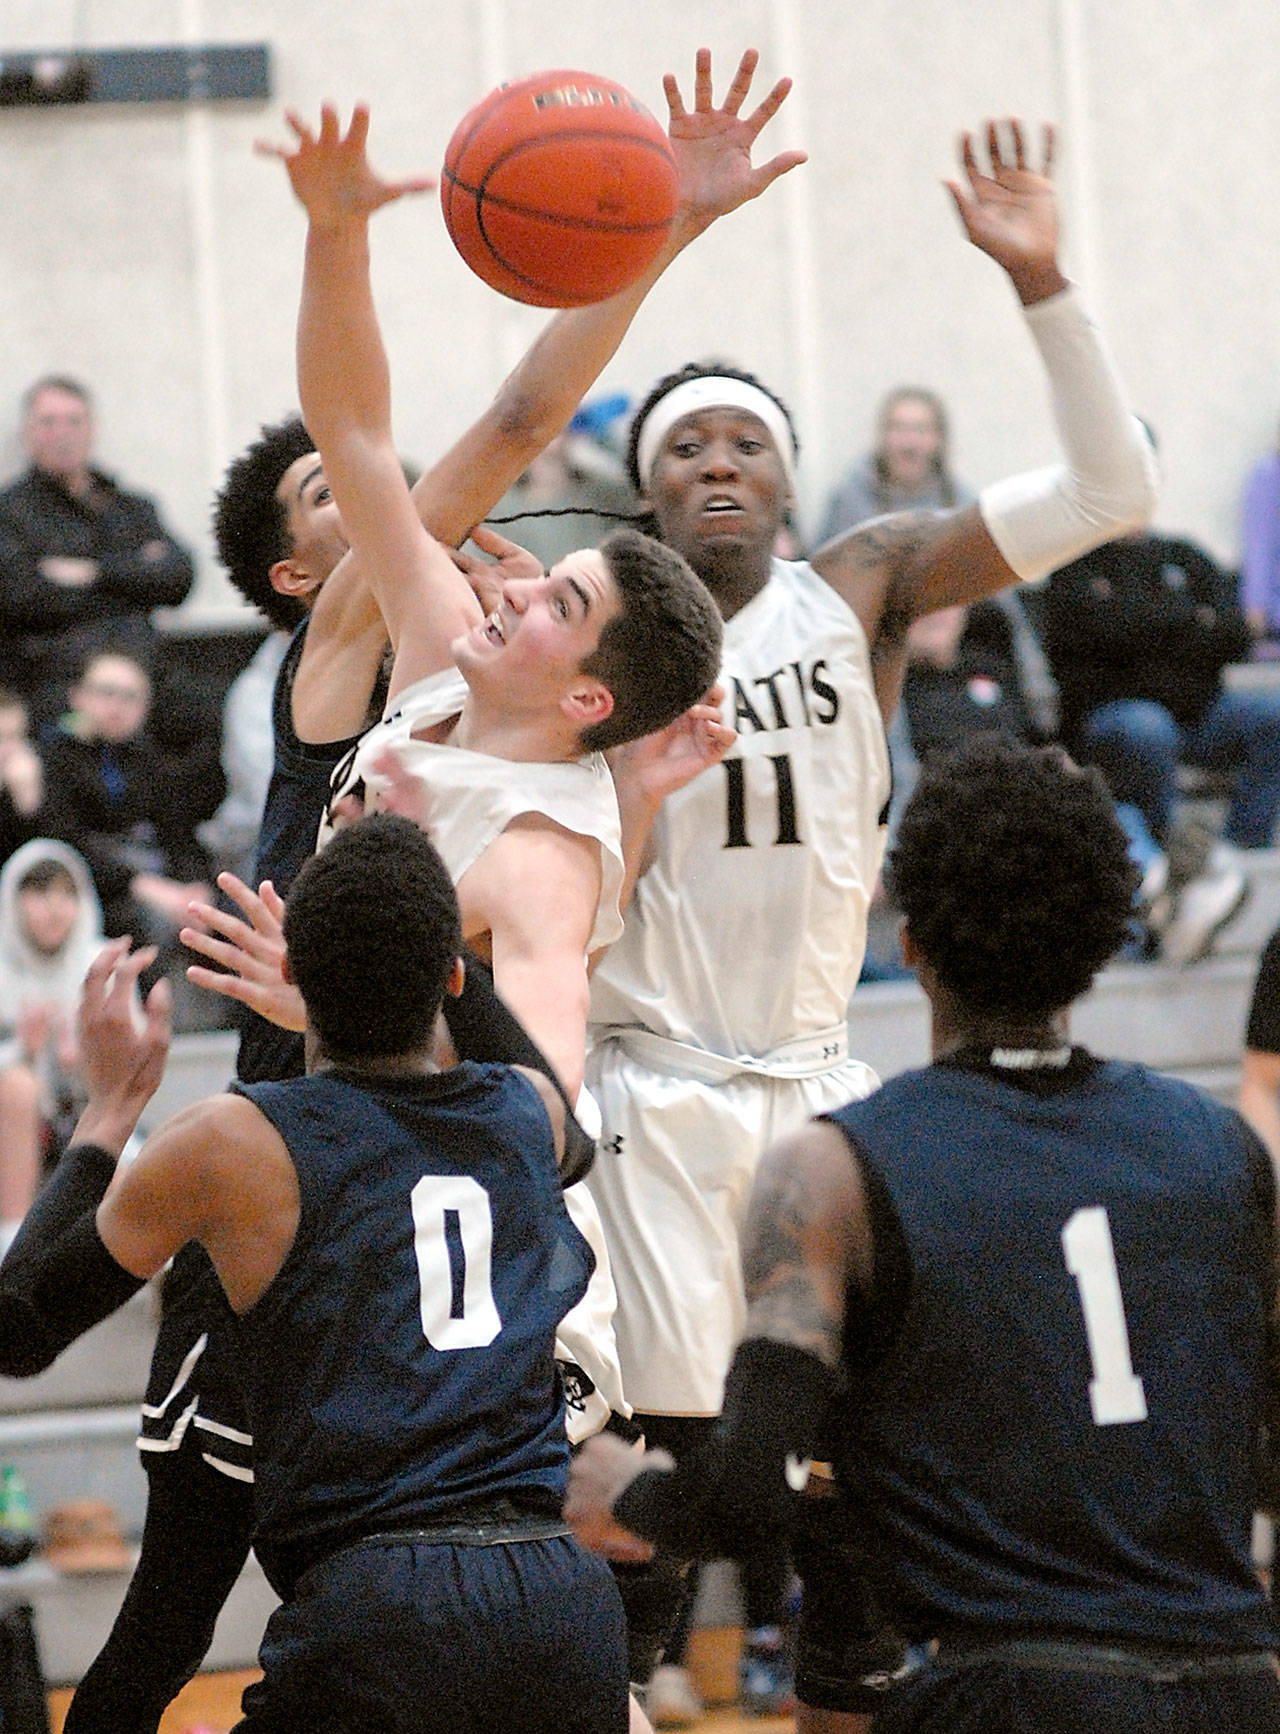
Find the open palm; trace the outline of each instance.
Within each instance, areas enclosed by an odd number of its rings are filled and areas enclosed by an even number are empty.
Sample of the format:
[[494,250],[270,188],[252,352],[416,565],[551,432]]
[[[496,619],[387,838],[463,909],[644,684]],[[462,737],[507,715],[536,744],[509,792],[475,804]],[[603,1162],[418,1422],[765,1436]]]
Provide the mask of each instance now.
[[961,142],[961,159],[968,188],[951,180],[947,184],[970,240],[1011,273],[1055,258],[1059,232],[1058,204],[1049,175],[1054,143],[1053,128],[1045,127],[1041,169],[1028,167],[1023,125],[1015,120],[1005,123],[1008,138],[1002,137],[1000,125],[992,120],[986,127],[988,166],[981,165],[973,135],[965,133]]
[[705,224],[759,195],[782,174],[807,160],[804,151],[783,151],[762,165],[753,166],[751,156],[757,137],[791,91],[791,79],[781,79],[746,118],[739,113],[748,95],[758,61],[758,52],[751,48],[744,53],[721,107],[713,103],[710,50],[700,49],[696,54],[694,107],[686,109],[675,74],[667,74],[663,82],[669,110],[669,136],[679,173],[679,198],[686,211]]

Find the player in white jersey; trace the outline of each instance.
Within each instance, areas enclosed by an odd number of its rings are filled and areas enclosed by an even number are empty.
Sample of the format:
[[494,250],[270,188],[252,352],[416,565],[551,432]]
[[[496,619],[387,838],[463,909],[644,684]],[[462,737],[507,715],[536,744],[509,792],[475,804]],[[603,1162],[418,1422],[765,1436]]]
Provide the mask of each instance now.
[[[1154,460],[1101,341],[1057,265],[1057,207],[1049,178],[1050,133],[1041,170],[1029,166],[1022,126],[987,127],[985,167],[971,135],[962,140],[963,181],[949,186],[968,238],[1007,270],[1046,368],[1066,463],[988,487],[976,506],[876,519],[820,549],[809,564],[777,561],[772,554],[792,492],[797,443],[784,405],[734,368],[692,366],[662,381],[636,415],[630,467],[663,539],[682,553],[712,591],[725,618],[723,715],[740,737],[725,759],[659,807],[648,787],[643,746],[623,752],[615,766],[629,851],[651,826],[623,936],[598,965],[592,989],[593,1044],[586,1077],[604,1118],[601,1146],[589,1184],[600,1206],[619,1295],[618,1330],[625,1386],[649,1437],[660,1440],[670,1417],[713,1417],[744,1306],[737,1238],[755,1166],[765,1145],[818,1110],[870,1091],[876,1079],[846,1056],[845,1010],[860,971],[869,901],[880,863],[890,778],[883,730],[901,694],[907,628],[914,617],[1034,578],[1148,517],[1154,502]],[[852,1726],[818,1719],[868,1708],[853,1686],[821,1694],[801,1677],[802,1726]]]

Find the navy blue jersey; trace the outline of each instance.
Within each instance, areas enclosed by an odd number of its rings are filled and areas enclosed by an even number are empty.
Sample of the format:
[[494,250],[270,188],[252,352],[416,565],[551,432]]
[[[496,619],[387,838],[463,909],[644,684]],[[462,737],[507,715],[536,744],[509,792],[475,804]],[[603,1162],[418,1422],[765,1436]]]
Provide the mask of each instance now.
[[[304,647],[309,620],[308,616],[297,626],[278,673],[273,696],[274,763],[261,823],[254,872],[254,887],[270,878],[282,899],[305,862],[315,853],[320,818],[328,802],[333,769],[359,743],[359,735],[326,744],[300,741],[293,726],[292,706],[293,685]],[[304,1068],[302,1035],[281,1029],[247,1009],[243,1014],[236,1072],[243,1083],[301,1075]]]
[[529,1080],[507,1067],[465,1064],[427,1078],[368,1081],[329,1073],[240,1088],[281,1133],[297,1170],[302,1210],[294,1246],[264,1295],[241,1319],[244,1376],[255,1444],[257,1552],[277,1588],[310,1561],[364,1534],[443,1520],[479,1503],[505,1499],[535,1511],[560,1511],[568,1449],[552,1339],[560,1319],[585,1291],[592,1254],[565,1211],[547,1112]]
[[881,1091],[830,1116],[848,1137],[881,1201],[876,1254],[901,1231],[896,1331],[874,1367],[850,1363],[851,1397],[833,1443],[839,1477],[865,1508],[893,1599],[908,1629],[1103,1635],[1178,1647],[1242,1649],[1274,1643],[1273,1619],[1250,1558],[1251,1522],[1257,1496],[1254,1459],[1263,1407],[1265,1334],[1272,1289],[1273,1194],[1266,1156],[1240,1118],[1194,1089],[1136,1066],[1097,1062],[1077,1052],[1064,1073],[999,1071],[983,1061],[945,1062],[892,1079]]

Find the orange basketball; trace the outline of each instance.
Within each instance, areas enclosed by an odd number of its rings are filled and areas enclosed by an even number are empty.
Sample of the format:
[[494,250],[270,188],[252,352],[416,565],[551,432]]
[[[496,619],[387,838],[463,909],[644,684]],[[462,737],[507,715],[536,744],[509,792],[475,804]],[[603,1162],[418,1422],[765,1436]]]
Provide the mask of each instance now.
[[600,301],[627,286],[651,263],[667,236],[676,206],[677,172],[669,142],[657,119],[619,83],[592,74],[556,69],[501,85],[463,116],[448,145],[439,189],[447,230],[464,260],[486,283],[513,299],[539,306],[568,307]]

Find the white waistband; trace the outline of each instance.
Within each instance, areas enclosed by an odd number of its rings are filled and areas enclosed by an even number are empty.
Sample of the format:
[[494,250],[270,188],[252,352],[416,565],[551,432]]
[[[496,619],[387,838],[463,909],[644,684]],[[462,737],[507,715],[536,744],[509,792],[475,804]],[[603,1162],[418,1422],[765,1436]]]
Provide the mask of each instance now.
[[817,1075],[836,1069],[848,1059],[848,1027],[843,1023],[822,1031],[789,1040],[758,1056],[728,1057],[657,1034],[639,1026],[611,1026],[597,1033],[597,1039],[615,1039],[630,1054],[657,1069],[714,1082],[724,1082],[738,1076],[753,1075],[794,1079]]

